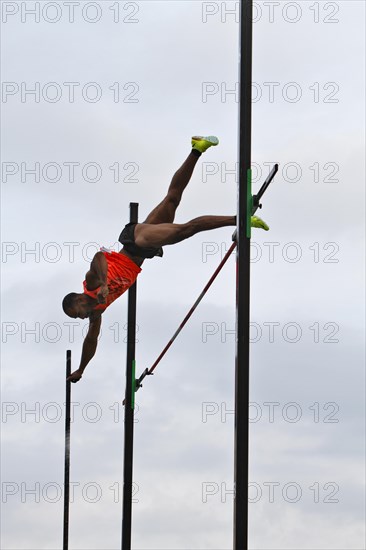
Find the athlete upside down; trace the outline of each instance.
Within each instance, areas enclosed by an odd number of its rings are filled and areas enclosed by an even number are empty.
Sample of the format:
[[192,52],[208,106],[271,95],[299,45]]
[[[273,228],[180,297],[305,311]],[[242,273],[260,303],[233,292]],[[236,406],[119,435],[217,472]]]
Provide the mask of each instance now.
[[[163,255],[162,246],[178,243],[200,232],[227,226],[236,226],[236,216],[201,216],[183,224],[174,224],[174,218],[184,190],[189,182],[198,159],[209,147],[218,145],[219,140],[214,136],[203,137],[197,136],[192,138],[192,150],[183,164],[173,176],[167,194],[160,204],[154,208],[143,223],[127,224],[118,239],[124,245],[120,252],[101,251],[95,254],[83,283],[84,293],[71,293],[65,296],[62,304],[64,312],[72,318],[89,318],[89,328],[83,344],[79,368],[72,373],[68,379],[74,383],[80,380],[87,365],[95,354],[101,325],[101,317],[106,308],[134,284],[145,259]],[[252,217],[252,226],[268,230],[268,226],[259,217]]]

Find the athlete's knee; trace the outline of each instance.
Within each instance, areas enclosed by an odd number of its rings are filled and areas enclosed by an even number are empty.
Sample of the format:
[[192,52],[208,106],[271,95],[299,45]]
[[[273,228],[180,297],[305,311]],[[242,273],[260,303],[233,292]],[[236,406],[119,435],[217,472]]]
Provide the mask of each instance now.
[[181,239],[182,240],[189,238],[195,234],[195,225],[190,222],[188,222],[184,224],[180,224],[178,231]]
[[177,208],[179,206],[181,197],[176,193],[171,191],[170,191],[165,198],[165,202],[170,205],[171,205],[175,208]]

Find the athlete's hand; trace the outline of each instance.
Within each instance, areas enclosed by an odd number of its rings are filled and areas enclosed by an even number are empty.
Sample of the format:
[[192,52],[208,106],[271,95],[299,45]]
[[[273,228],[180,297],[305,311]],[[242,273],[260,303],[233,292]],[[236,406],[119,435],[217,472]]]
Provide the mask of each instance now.
[[82,377],[82,373],[79,369],[75,371],[67,378],[67,382],[68,381],[75,383],[79,381]]
[[106,300],[105,299],[108,294],[109,294],[109,290],[107,285],[102,285],[97,295],[98,304],[99,303],[105,303]]

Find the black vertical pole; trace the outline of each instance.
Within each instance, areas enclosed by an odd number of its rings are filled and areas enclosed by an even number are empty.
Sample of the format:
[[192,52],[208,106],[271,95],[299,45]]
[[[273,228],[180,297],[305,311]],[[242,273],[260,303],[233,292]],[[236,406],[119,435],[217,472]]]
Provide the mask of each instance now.
[[251,130],[252,108],[252,35],[253,4],[252,0],[241,0],[240,29],[240,97],[239,120],[239,174],[238,197],[237,238],[237,269],[236,324],[237,335],[236,342],[235,390],[235,439],[234,454],[235,458],[234,471],[235,490],[234,509],[234,550],[248,550],[248,479],[249,457],[249,361],[250,297],[250,233],[251,201]]
[[[64,472],[64,510],[63,533],[63,550],[68,550],[69,526],[69,496],[70,464],[70,427],[71,383],[70,381],[66,381],[66,391],[65,414],[65,449]],[[67,350],[66,355],[66,378],[70,376],[71,372],[71,350]]]
[[[125,403],[124,432],[124,454],[123,477],[123,501],[122,524],[122,550],[131,550],[132,501],[133,460],[134,417],[135,372],[135,351],[136,329],[136,292],[137,290],[136,283],[128,290],[128,312],[127,345],[126,380]],[[130,222],[137,223],[138,219],[138,203],[130,203]]]

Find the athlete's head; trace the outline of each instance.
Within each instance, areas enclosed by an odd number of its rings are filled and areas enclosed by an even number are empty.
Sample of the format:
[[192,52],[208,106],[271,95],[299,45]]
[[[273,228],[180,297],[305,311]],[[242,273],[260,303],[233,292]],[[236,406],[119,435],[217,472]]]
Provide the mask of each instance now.
[[84,294],[74,293],[70,293],[64,297],[62,304],[63,310],[68,317],[85,319],[85,318],[89,317],[93,309],[93,307],[88,296]]

